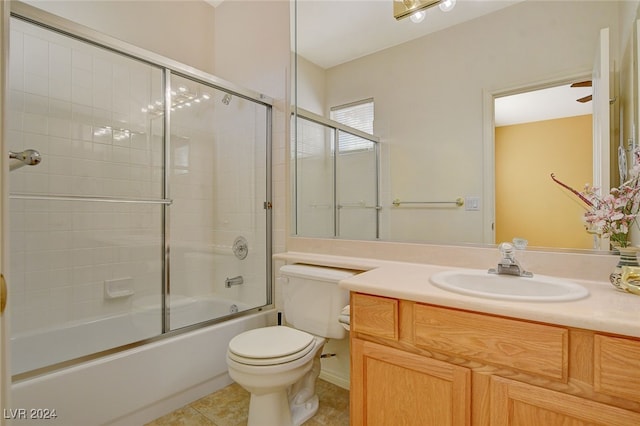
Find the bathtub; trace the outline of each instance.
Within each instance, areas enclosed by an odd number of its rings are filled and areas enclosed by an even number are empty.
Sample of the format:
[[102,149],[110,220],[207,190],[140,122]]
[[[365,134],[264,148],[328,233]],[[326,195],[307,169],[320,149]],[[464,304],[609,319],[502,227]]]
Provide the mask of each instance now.
[[[10,409],[32,409],[55,410],[56,419],[47,420],[47,424],[56,424],[68,426],[107,425],[141,425],[232,383],[227,373],[226,352],[229,339],[246,330],[276,324],[275,310],[265,310],[187,332],[122,351],[39,376],[17,382],[12,385]],[[95,349],[102,350],[125,330],[143,335],[151,320],[157,322],[159,317],[148,314],[154,309],[149,305],[149,310],[133,309],[132,314],[111,317],[36,334],[20,336],[12,340],[12,363],[15,371],[30,371],[45,355],[49,359],[69,359],[77,355],[74,345],[64,343],[90,340]],[[176,328],[198,315],[203,315],[213,309],[224,309],[226,315],[236,304],[241,311],[242,305],[226,301],[222,303],[214,298],[204,298],[193,300],[187,298],[171,304],[173,315],[172,328]],[[42,424],[42,420],[19,420],[20,424]],[[178,312],[183,312],[186,317],[181,319]]]

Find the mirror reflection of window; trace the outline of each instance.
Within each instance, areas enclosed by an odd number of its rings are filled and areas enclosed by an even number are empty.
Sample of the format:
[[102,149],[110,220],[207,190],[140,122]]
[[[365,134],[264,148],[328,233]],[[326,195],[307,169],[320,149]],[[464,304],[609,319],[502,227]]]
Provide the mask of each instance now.
[[[348,126],[367,133],[373,135],[374,131],[373,127],[374,123],[374,103],[373,98],[356,102],[350,104],[332,107],[330,111],[330,118],[335,121]],[[338,151],[341,154],[352,152],[373,150],[375,147],[373,143],[357,136],[343,132],[340,136],[339,140]]]
[[330,111],[330,118],[335,121],[348,126],[373,135],[374,115],[374,99],[368,99],[344,105],[332,107]]
[[[376,143],[346,132],[339,131],[337,140],[336,191],[338,213],[336,218],[337,222],[336,235],[343,238],[358,239],[374,239],[378,237],[377,214],[375,207],[377,203],[377,176]],[[374,131],[374,99],[367,99],[340,106],[332,107],[330,111],[330,119],[372,135]]]

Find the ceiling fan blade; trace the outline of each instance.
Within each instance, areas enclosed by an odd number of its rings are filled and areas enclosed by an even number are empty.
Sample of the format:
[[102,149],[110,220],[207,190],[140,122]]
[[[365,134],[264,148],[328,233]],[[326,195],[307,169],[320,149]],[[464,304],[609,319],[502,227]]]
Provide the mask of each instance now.
[[577,102],[585,103],[591,101],[592,99],[592,95],[590,95],[577,99]]
[[570,88],[571,87],[592,87],[592,82],[591,80],[587,80],[587,81],[578,82],[571,84]]

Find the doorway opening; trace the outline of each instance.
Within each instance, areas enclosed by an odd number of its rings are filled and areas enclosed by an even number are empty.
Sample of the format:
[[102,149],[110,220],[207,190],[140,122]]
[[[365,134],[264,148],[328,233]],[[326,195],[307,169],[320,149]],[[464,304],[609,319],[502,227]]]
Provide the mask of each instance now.
[[579,191],[587,184],[594,182],[593,116],[591,79],[586,77],[549,85],[543,88],[525,89],[502,96],[494,96],[494,115],[495,213],[495,241],[499,242],[522,238],[528,241],[528,245],[537,247],[594,249],[594,238],[584,231],[582,220],[585,206],[576,198],[556,184],[551,178],[552,172],[565,183]]

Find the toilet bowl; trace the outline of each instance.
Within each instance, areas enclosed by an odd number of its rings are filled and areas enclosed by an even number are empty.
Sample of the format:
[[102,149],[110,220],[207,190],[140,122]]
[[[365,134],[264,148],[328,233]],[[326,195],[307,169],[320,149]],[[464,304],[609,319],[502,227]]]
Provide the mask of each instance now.
[[318,400],[313,388],[320,371],[319,365],[320,357],[325,340],[286,326],[276,326],[251,330],[234,337],[229,344],[227,355],[227,362],[230,377],[251,394],[249,410],[249,426],[278,426],[299,425],[314,415],[318,407]]
[[288,325],[267,327],[246,331],[231,339],[227,353],[227,363],[230,377],[251,394],[249,410],[248,426],[298,426],[310,418],[317,412],[319,401],[315,391],[315,384],[321,369],[320,357],[327,338],[345,338],[347,331],[338,323],[338,317],[348,301],[348,292],[339,288],[337,284],[340,280],[353,276],[356,272],[305,265],[285,265],[280,270],[282,281],[284,301],[284,312]]

